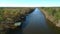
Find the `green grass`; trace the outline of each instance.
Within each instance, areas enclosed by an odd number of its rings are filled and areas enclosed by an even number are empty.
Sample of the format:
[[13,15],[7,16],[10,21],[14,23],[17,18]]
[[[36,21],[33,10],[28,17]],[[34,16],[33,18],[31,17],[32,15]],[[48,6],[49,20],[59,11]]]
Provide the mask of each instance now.
[[21,8],[13,7],[15,8],[11,7],[0,7],[0,28],[3,28],[1,29],[6,28],[8,27],[5,27],[9,25],[6,23],[15,23],[17,21],[21,21],[19,20],[21,16],[25,16],[34,10],[34,8]]
[[28,14],[28,13],[33,11],[35,9],[33,8],[23,8],[13,7],[15,8],[11,7],[7,7],[3,8],[5,7],[0,7],[0,23],[1,21],[10,20],[14,20],[15,18],[15,20],[21,16],[21,15],[25,15]]
[[42,7],[40,8],[44,10],[49,14],[47,15],[53,16],[55,21],[56,21],[60,20],[60,8],[58,7]]

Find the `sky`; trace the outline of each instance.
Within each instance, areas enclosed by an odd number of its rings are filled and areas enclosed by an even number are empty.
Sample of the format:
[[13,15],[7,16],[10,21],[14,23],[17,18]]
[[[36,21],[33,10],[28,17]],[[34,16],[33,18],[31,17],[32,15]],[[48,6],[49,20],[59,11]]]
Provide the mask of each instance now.
[[52,5],[52,7],[56,6],[60,6],[60,0],[0,0],[0,7],[51,7]]

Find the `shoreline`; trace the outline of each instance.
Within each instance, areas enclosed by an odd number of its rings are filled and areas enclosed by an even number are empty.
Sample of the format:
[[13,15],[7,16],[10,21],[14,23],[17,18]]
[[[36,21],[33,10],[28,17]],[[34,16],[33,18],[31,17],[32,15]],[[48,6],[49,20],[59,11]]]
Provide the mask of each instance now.
[[41,11],[45,17],[46,19],[46,21],[49,27],[53,29],[53,32],[54,30],[56,34],[60,34],[60,27],[58,27],[54,24],[52,20],[50,20],[48,15],[42,8]]

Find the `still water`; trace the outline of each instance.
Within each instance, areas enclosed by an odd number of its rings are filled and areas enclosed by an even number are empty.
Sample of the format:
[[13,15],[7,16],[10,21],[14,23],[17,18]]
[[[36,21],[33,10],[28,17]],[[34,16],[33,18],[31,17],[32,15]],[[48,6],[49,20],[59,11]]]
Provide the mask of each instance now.
[[[27,24],[25,28],[22,30],[24,30],[24,34],[54,34],[56,33],[52,30],[54,29],[50,29],[46,22],[45,16],[43,14],[37,7],[33,12],[26,17],[26,21],[25,24]],[[24,26],[25,26],[25,25],[24,24]]]
[[[21,29],[15,30],[14,34],[55,34],[54,30],[50,28],[49,27],[46,21],[45,17],[42,12],[37,8],[31,13],[28,16],[26,16],[26,19],[25,22],[23,23],[21,28],[22,28],[22,30]],[[20,30],[21,30],[21,31]],[[13,32],[13,31],[12,31]]]

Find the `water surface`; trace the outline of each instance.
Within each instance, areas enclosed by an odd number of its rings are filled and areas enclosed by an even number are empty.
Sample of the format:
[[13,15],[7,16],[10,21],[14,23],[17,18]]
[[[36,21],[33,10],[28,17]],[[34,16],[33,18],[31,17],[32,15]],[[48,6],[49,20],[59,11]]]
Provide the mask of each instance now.
[[45,17],[41,11],[37,8],[33,11],[33,12],[26,17],[26,20],[24,26],[26,25],[25,29],[24,27],[23,30],[24,32],[22,33],[27,34],[54,34],[56,33],[52,30],[54,29],[49,28],[48,24],[47,23]]
[[[19,28],[16,30],[9,31],[12,32],[12,34],[54,34],[55,34],[54,30],[48,26],[47,22],[46,21],[45,17],[41,11],[40,11],[37,7],[34,11],[27,16],[26,15],[26,20],[25,21],[22,25],[22,29],[19,29]],[[14,32],[15,33],[13,33],[13,32]]]

